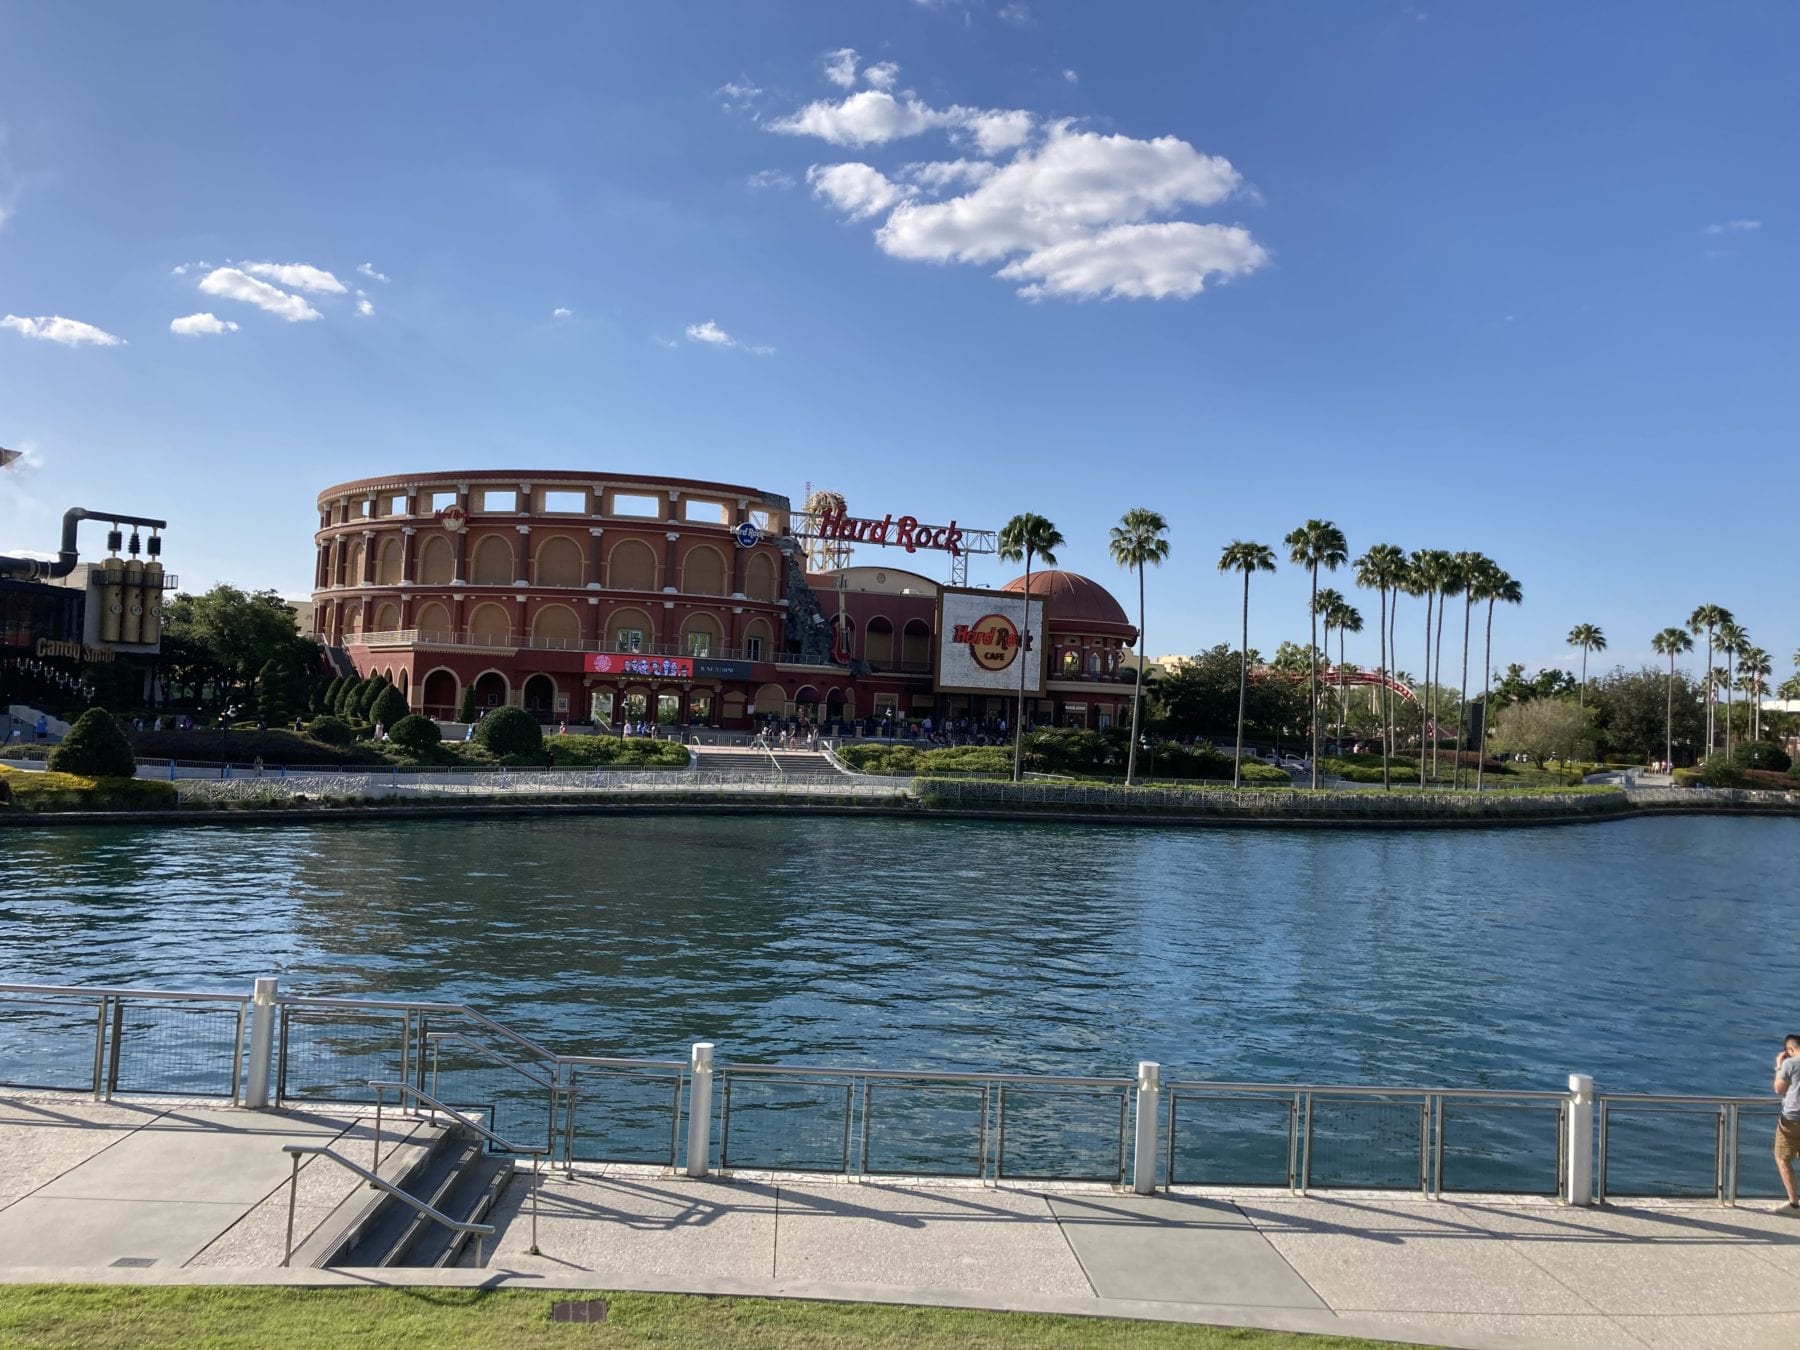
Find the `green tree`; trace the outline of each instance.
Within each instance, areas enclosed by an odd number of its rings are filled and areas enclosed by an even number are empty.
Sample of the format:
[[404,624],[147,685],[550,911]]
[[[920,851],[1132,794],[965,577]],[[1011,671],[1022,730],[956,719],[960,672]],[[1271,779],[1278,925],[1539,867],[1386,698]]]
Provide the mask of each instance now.
[[1573,627],[1568,634],[1569,645],[1582,651],[1582,660],[1578,706],[1585,708],[1588,682],[1587,675],[1588,658],[1591,651],[1605,651],[1607,644],[1603,632],[1598,626],[1586,622]]
[[1499,602],[1517,605],[1522,603],[1522,589],[1519,582],[1489,559],[1474,578],[1474,592],[1478,600],[1486,604],[1483,668],[1484,676],[1481,708],[1484,729],[1477,755],[1476,768],[1476,791],[1483,790],[1487,732],[1492,720],[1492,702],[1490,694],[1492,632],[1494,605]]
[[1585,712],[1578,706],[1559,699],[1538,699],[1504,708],[1497,720],[1494,738],[1496,749],[1506,754],[1524,754],[1540,768],[1550,759],[1568,762],[1588,757],[1592,752],[1594,735]]
[[1475,598],[1471,592],[1483,569],[1494,565],[1485,555],[1474,551],[1461,551],[1454,555],[1459,589],[1464,598],[1464,622],[1462,640],[1462,656],[1459,692],[1461,696],[1456,753],[1453,770],[1453,788],[1461,789],[1462,756],[1461,752],[1468,742],[1468,660],[1471,616]]
[[[1020,630],[1019,689],[1016,708],[1013,781],[1022,780],[1023,728],[1028,644],[1030,640],[1029,621],[1031,592],[1030,585],[1034,558],[1052,566],[1056,561],[1054,550],[1064,545],[1065,539],[1048,519],[1032,513],[1023,513],[1013,516],[1002,528],[997,537],[997,555],[1006,562],[1023,562],[1025,568],[1021,600],[1022,610]],[[1040,653],[1040,663],[1046,658]]]
[[1719,623],[1716,634],[1719,646],[1726,659],[1724,686],[1726,697],[1724,743],[1724,755],[1729,761],[1732,751],[1732,674],[1734,660],[1741,651],[1750,644],[1748,632],[1732,618]]
[[259,670],[253,692],[253,705],[257,718],[271,726],[281,726],[291,721],[296,711],[296,688],[300,679],[289,668],[272,659]]
[[[1669,663],[1664,705],[1664,764],[1673,769],[1673,743],[1675,736],[1675,700],[1677,676],[1675,662],[1676,656],[1693,651],[1694,645],[1691,635],[1683,628],[1670,626],[1653,635],[1652,646],[1659,654],[1667,656]],[[1616,711],[1609,719],[1609,738],[1623,739],[1627,736],[1625,717]],[[1694,710],[1691,698],[1687,704],[1689,711]]]
[[[1697,636],[1703,632],[1706,636],[1706,658],[1705,669],[1710,673],[1714,664],[1714,645],[1716,629],[1722,624],[1731,622],[1733,618],[1731,612],[1716,604],[1704,604],[1698,607],[1689,615],[1688,628],[1690,633]],[[1709,686],[1706,697],[1705,755],[1711,753],[1715,740],[1714,717],[1714,699]]]
[[352,711],[356,720],[369,723],[372,719],[371,715],[375,701],[389,685],[385,676],[378,674],[365,681],[356,694]]
[[1446,571],[1450,564],[1450,555],[1443,550],[1415,550],[1409,561],[1406,583],[1409,593],[1426,600],[1424,678],[1422,686],[1416,691],[1420,697],[1421,734],[1419,745],[1419,779],[1421,789],[1427,782],[1428,767],[1425,739],[1427,731],[1431,732],[1435,751],[1435,730],[1431,707],[1427,701],[1434,674],[1432,655],[1432,619]]
[[348,723],[336,715],[326,714],[313,719],[306,725],[305,734],[315,740],[327,745],[338,747],[349,746],[355,739],[355,733]]
[[1739,685],[1747,693],[1751,714],[1750,739],[1760,741],[1762,729],[1762,703],[1767,680],[1772,674],[1772,658],[1766,650],[1754,645],[1747,645],[1739,654]]
[[390,730],[395,724],[408,715],[408,706],[406,698],[398,689],[390,684],[383,689],[371,705],[370,720]]
[[1345,634],[1350,633],[1360,633],[1363,628],[1363,621],[1359,611],[1340,596],[1327,612],[1329,627],[1338,633],[1339,643],[1339,660],[1337,664],[1339,721],[1338,726],[1338,737],[1341,752],[1344,735],[1344,721],[1348,711],[1345,678]]
[[1274,552],[1267,545],[1239,540],[1229,545],[1222,551],[1218,565],[1220,572],[1238,571],[1243,574],[1242,628],[1236,718],[1236,745],[1233,767],[1233,788],[1240,788],[1249,664],[1248,631],[1248,611],[1250,578],[1255,571],[1274,572],[1276,567]]
[[47,767],[53,771],[92,777],[134,777],[136,768],[134,754],[127,738],[111,714],[100,708],[90,708],[78,717],[67,734],[48,757]]
[[441,733],[436,723],[429,718],[416,714],[406,714],[397,719],[388,729],[389,738],[391,742],[414,754],[421,754],[440,743]]
[[1389,686],[1390,634],[1390,593],[1395,593],[1405,573],[1406,559],[1404,551],[1392,544],[1377,544],[1355,562],[1357,585],[1378,591],[1380,602],[1380,671],[1383,680],[1379,690],[1383,763],[1383,788],[1392,789],[1390,762],[1393,751],[1392,691]]
[[535,752],[542,748],[542,732],[537,720],[521,707],[507,705],[492,709],[478,724],[475,734],[475,740],[496,755],[503,756]]
[[1318,575],[1321,566],[1332,572],[1348,561],[1347,545],[1344,534],[1332,522],[1310,519],[1285,537],[1291,563],[1309,568],[1311,581],[1309,608],[1312,653],[1309,665],[1309,681],[1311,786],[1316,790],[1320,785],[1320,739],[1318,691]]
[[1144,569],[1146,565],[1160,565],[1169,557],[1170,544],[1166,536],[1168,527],[1163,515],[1145,508],[1128,510],[1110,533],[1109,552],[1115,563],[1137,572],[1140,605],[1139,609],[1137,677],[1134,681],[1130,746],[1127,757],[1126,783],[1129,787],[1134,781],[1135,759],[1139,738],[1140,707],[1144,683],[1145,633],[1146,629]]
[[464,685],[457,715],[457,721],[466,725],[476,722],[478,716],[475,692],[473,681]]
[[296,632],[294,609],[273,591],[249,593],[223,583],[198,596],[177,594],[164,607],[164,661],[190,676],[200,670],[210,670],[219,684],[220,703],[246,702],[255,676],[270,660],[299,676],[310,676],[318,670],[322,654],[317,642]]

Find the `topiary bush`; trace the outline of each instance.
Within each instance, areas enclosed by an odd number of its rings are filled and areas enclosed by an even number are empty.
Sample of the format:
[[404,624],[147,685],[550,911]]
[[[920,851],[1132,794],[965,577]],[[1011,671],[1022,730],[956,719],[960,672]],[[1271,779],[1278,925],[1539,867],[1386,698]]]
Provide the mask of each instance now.
[[1715,756],[1708,759],[1702,767],[1700,774],[1701,781],[1708,787],[1721,788],[1740,788],[1746,786],[1749,780],[1744,770],[1722,757]]
[[65,738],[49,756],[48,767],[53,771],[92,777],[130,778],[136,774],[135,757],[129,742],[115,720],[103,709],[95,708],[87,711],[78,718]]
[[475,740],[495,755],[525,754],[541,750],[543,741],[542,732],[537,720],[522,708],[514,706],[502,706],[489,712],[476,727]]
[[400,717],[388,727],[389,741],[409,751],[424,752],[438,745],[441,740],[441,731],[433,720],[417,714],[408,714]]
[[1731,762],[1734,767],[1745,770],[1762,770],[1780,773],[1788,772],[1793,766],[1792,759],[1781,746],[1769,741],[1750,741],[1736,748],[1731,757]]
[[394,725],[408,716],[409,711],[406,698],[395,686],[387,685],[375,698],[370,708],[369,721],[384,725],[391,731]]
[[478,712],[476,704],[475,692],[473,684],[467,684],[463,689],[456,720],[465,724],[472,723],[477,720]]
[[327,745],[338,747],[349,746],[355,739],[354,731],[344,719],[334,715],[322,715],[306,724],[306,734],[313,739]]

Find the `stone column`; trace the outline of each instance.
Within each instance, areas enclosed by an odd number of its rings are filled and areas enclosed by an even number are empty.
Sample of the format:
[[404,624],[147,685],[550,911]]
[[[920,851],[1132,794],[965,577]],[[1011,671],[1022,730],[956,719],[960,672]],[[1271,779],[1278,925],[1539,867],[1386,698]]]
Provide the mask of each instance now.
[[587,589],[599,589],[600,583],[604,528],[600,527],[589,527],[590,543],[585,555],[583,582]]
[[517,528],[519,538],[514,567],[516,584],[523,586],[531,586],[533,572],[530,556],[530,540],[531,526],[520,524]]
[[677,555],[677,546],[680,535],[675,531],[668,531],[666,535],[664,570],[662,590],[666,593],[679,593],[679,579]]
[[401,581],[402,586],[413,585],[415,576],[417,547],[416,527],[405,525],[402,529],[403,543]]

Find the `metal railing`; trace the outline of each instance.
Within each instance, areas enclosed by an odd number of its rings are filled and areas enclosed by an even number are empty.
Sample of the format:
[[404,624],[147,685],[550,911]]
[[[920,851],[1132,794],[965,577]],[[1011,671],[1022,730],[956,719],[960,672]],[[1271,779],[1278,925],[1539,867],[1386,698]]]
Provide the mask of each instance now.
[[[1742,1196],[1773,1197],[1782,1193],[1772,1180],[1760,1186],[1747,1182],[1741,1171],[1745,1117],[1767,1123],[1767,1138],[1772,1138],[1781,1107],[1778,1098],[1598,1094],[1596,1199],[1603,1204],[1611,1197],[1686,1196],[1733,1204]],[[1632,1146],[1621,1161],[1619,1142],[1630,1138]]]
[[485,1264],[485,1240],[496,1233],[495,1225],[467,1223],[454,1219],[338,1153],[328,1145],[285,1144],[282,1151],[292,1156],[286,1236],[282,1267],[288,1267],[292,1257],[298,1174],[301,1155],[315,1155],[327,1158],[361,1178],[373,1187],[402,1202],[420,1214],[454,1231],[475,1236],[477,1241],[477,1265]]
[[[0,1062],[21,1057],[30,1066],[22,1076],[5,1080],[15,1086],[89,1092],[98,1101],[121,1091],[149,1095],[225,1096],[236,1105],[241,1093],[248,995],[117,987],[0,984]],[[19,1054],[33,1046],[55,1047],[54,1054]],[[135,1047],[129,1061],[124,1053],[128,1041]]]

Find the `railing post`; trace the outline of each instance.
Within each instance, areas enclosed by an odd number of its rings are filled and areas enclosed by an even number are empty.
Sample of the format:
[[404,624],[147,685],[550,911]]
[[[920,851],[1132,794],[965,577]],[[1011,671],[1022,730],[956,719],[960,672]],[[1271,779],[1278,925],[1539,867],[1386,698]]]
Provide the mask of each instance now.
[[715,1044],[710,1042],[697,1042],[691,1048],[687,1161],[686,1174],[694,1178],[704,1177],[709,1173],[714,1057]]
[[278,977],[258,977],[255,982],[251,1008],[251,1026],[249,1060],[244,1103],[249,1109],[263,1109],[269,1105],[270,1070],[274,1035],[274,1023],[277,1011]]
[[1160,1063],[1152,1061],[1139,1061],[1137,1071],[1136,1114],[1133,1161],[1133,1189],[1136,1194],[1145,1195],[1154,1194],[1156,1187],[1158,1153],[1157,1138],[1160,1092]]
[[1567,1172],[1564,1199],[1569,1205],[1586,1206],[1593,1204],[1593,1178],[1592,1174],[1594,1107],[1593,1078],[1584,1074],[1571,1074],[1569,1078],[1569,1094],[1567,1116]]

